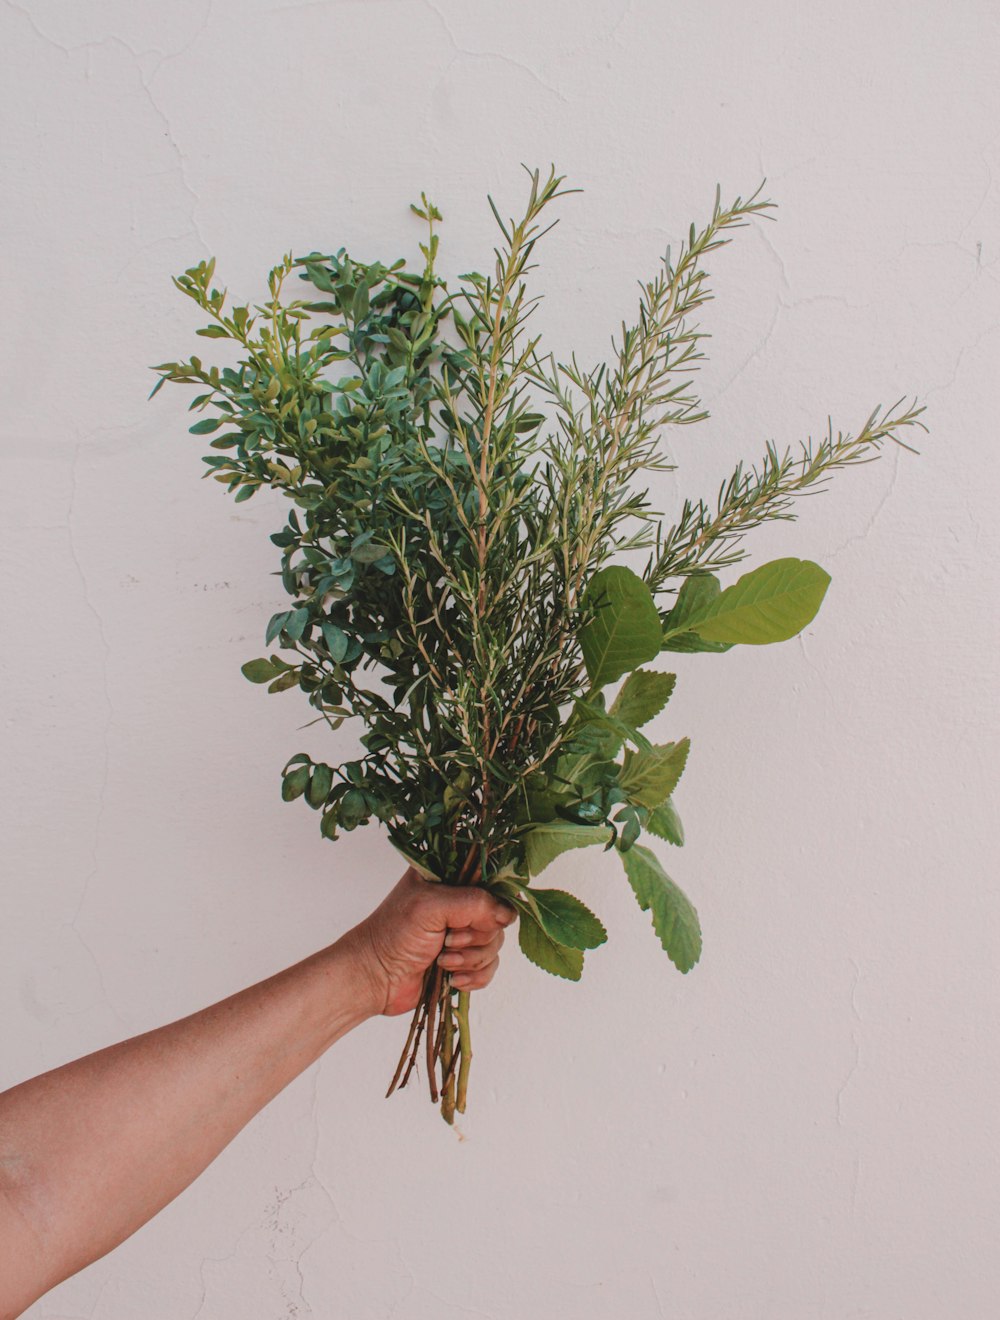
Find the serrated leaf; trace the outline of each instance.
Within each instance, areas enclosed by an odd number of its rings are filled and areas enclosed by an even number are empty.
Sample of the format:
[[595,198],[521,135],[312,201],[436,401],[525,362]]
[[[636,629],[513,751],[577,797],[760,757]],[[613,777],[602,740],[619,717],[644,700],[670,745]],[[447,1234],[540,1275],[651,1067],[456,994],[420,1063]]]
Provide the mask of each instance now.
[[664,802],[674,790],[684,770],[690,747],[690,740],[686,737],[678,741],[654,746],[649,751],[626,749],[623,761],[623,766],[618,782],[629,801],[652,809]]
[[262,658],[249,661],[241,666],[241,671],[246,678],[255,683],[268,683],[275,677],[275,671],[269,659]]
[[525,892],[533,899],[542,927],[549,936],[562,945],[581,950],[594,949],[607,940],[607,931],[595,914],[573,895],[559,890],[544,890],[532,889]]
[[545,971],[572,981],[581,980],[584,956],[583,951],[560,944],[545,931],[529,908],[522,906],[518,923],[519,946],[527,958]]
[[597,843],[606,844],[614,837],[610,826],[592,826],[576,824],[562,820],[554,820],[549,822],[533,824],[523,835],[526,861],[530,875],[537,875],[558,856],[565,851]]
[[610,708],[609,715],[637,728],[656,716],[665,707],[673,692],[676,682],[676,674],[638,669],[628,675]]
[[683,825],[671,798],[668,799],[650,812],[645,825],[645,829],[676,846],[684,846],[684,834]]
[[579,640],[589,678],[593,687],[598,688],[621,677],[625,673],[652,659],[659,653],[662,639],[662,623],[647,584],[631,570],[623,566],[611,566],[600,570],[591,578],[583,597],[583,605],[595,606],[596,612],[580,631]]
[[593,703],[577,698],[574,702],[574,715],[581,725],[590,724],[607,735],[595,744],[595,750],[604,758],[610,759],[616,757],[623,742],[631,742],[634,746],[647,748],[652,745],[649,740],[627,721]]
[[744,575],[733,585],[711,598],[700,599],[680,622],[674,620],[675,610],[668,621],[669,630],[694,631],[705,641],[757,645],[787,640],[801,631],[816,615],[831,579],[824,569],[811,561],[784,558],[769,562]]
[[653,926],[663,947],[674,964],[683,974],[689,971],[700,959],[702,948],[702,934],[696,909],[663,869],[656,855],[638,843],[621,855],[623,865],[640,907],[652,913]]

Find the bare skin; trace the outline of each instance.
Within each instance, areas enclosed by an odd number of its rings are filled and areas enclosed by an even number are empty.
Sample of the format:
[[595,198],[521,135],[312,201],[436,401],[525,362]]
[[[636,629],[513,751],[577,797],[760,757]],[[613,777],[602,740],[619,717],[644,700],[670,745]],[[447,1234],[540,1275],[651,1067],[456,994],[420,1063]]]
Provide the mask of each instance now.
[[403,1014],[416,1007],[425,969],[437,959],[461,990],[487,986],[497,969],[504,928],[516,914],[478,888],[463,889],[425,882],[411,867],[371,915],[331,945],[267,979],[187,1017],[113,1045],[28,1080],[0,1094],[0,1320],[13,1320],[49,1289],[112,1250],[157,1213],[195,1179],[259,1110],[343,1035],[371,1016]]

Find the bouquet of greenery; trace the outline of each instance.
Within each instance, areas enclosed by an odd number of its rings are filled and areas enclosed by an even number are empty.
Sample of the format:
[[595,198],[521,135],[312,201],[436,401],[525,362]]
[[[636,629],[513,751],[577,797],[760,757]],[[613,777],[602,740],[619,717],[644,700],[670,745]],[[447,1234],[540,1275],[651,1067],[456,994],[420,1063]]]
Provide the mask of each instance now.
[[[206,366],[199,357],[160,364],[153,396],[166,380],[201,387],[189,408],[208,414],[189,430],[211,439],[206,471],[243,502],[265,485],[281,489],[295,507],[271,539],[281,552],[281,581],[292,602],[266,624],[267,655],[242,665],[245,677],[275,693],[298,687],[333,730],[352,715],[364,724],[357,757],[336,766],[294,754],[281,770],[283,800],[305,799],[326,839],[378,819],[399,852],[429,881],[484,886],[518,910],[520,948],[539,968],[579,980],[585,952],[606,941],[605,926],[577,897],[534,882],[560,853],[593,844],[613,852],[671,961],[685,973],[699,960],[702,940],[696,909],[640,838],[644,831],[677,847],[685,841],[673,795],[688,758],[689,738],[654,744],[640,729],[665,708],[676,676],[650,666],[665,652],[715,652],[790,639],[814,618],[830,580],[822,567],[793,557],[766,563],[724,587],[716,574],[744,558],[743,536],[766,520],[792,518],[794,497],[817,489],[834,470],[870,460],[925,410],[875,409],[855,435],[839,433],[783,453],[770,443],[757,467],[738,464],[713,501],[686,499],[668,527],[650,507],[643,476],[675,468],[661,448],[662,432],[707,418],[690,380],[705,335],[690,319],[709,298],[703,259],[741,225],[775,205],[754,195],[723,209],[718,189],[711,218],[640,289],[637,318],[612,345],[611,362],[590,368],[542,355],[525,325],[538,302],[525,285],[546,209],[568,191],[553,170],[545,182],[533,171],[523,217],[505,220],[489,199],[500,233],[492,275],[460,274],[452,291],[437,272],[439,210],[425,197],[411,208],[428,227],[421,271],[353,260],[344,250],[286,258],[269,273],[269,301],[225,309],[227,293],[212,286],[216,260],[203,261],[173,281],[211,320],[196,334],[240,346],[235,366]],[[389,1092],[407,1081],[423,1050],[431,1097],[448,1121],[465,1108],[471,1057],[469,999],[435,966],[429,970]],[[307,287],[299,299],[282,294],[293,270]]]

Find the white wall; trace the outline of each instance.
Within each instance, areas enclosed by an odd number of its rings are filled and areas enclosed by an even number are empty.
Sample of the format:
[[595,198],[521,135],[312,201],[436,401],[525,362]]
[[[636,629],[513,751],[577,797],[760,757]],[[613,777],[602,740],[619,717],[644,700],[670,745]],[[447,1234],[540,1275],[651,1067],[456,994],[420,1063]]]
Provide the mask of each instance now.
[[416,256],[421,229],[406,207],[425,188],[445,213],[440,268],[451,275],[487,263],[495,237],[486,191],[511,211],[525,195],[521,163],[556,166],[585,191],[558,204],[562,221],[540,251],[541,325],[553,350],[598,358],[664,249],[724,198],[765,186],[780,208],[710,259],[717,299],[704,310],[710,360],[700,378],[713,419],[675,438],[681,471],[658,490],[668,512],[684,492],[711,492],[736,457],[863,422],[873,406],[916,395],[929,406],[920,457],[891,451],[755,539],[753,563],[780,553],[816,558],[834,577],[823,611],[801,640],[676,661],[678,693],[653,733],[694,739],[680,800],[689,843],[664,859],[702,912],[706,954],[687,979],[674,972],[613,865],[576,854],[558,872],[603,914],[612,935],[576,987],[544,976],[509,947],[497,982],[478,998],[471,1112],[456,1134],[416,1089],[382,1101],[405,1022],[366,1025],[285,1090],[181,1197],[119,1249],[30,1309],[35,1320],[272,1320],[276,1317],[702,1320],[982,1320],[995,1314],[997,1217],[996,799],[998,223],[998,4],[983,0],[683,5],[650,1],[280,3],[276,0],[12,0],[2,9],[2,482],[3,851],[0,1087],[208,1004],[321,947],[371,908],[402,868],[375,831],[326,844],[306,806],[280,802],[279,768],[293,751],[330,749],[301,693],[270,698],[239,675],[284,599],[269,538],[288,508],[275,493],[239,505],[201,474],[203,443],[186,435],[188,391],[169,386],[148,404],[152,364],[196,351],[198,315],[168,278],[210,254],[234,295],[263,299],[266,271],[285,251],[346,246],[361,258]]

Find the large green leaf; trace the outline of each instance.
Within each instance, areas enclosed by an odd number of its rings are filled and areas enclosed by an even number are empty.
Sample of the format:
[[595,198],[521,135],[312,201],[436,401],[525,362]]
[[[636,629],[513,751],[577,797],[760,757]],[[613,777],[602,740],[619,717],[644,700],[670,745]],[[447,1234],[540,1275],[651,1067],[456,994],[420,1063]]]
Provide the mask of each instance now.
[[744,575],[732,586],[714,595],[704,594],[680,620],[675,619],[676,607],[669,617],[666,634],[693,631],[704,641],[758,645],[788,640],[802,630],[816,615],[830,581],[830,576],[817,563],[793,558],[783,558],[768,563]]
[[584,592],[582,604],[594,607],[596,612],[580,631],[579,640],[589,678],[594,688],[599,688],[655,657],[659,653],[662,639],[662,624],[651,593],[646,583],[631,570],[623,566],[610,566],[595,573]]
[[695,632],[689,630],[689,620],[694,612],[709,609],[721,592],[721,585],[715,576],[706,572],[689,575],[682,585],[673,609],[668,615],[664,627],[662,649],[684,653],[709,652],[722,652],[730,650],[733,644],[729,642],[710,642],[703,639]]
[[635,752],[626,748],[619,784],[629,801],[651,809],[660,806],[672,793],[684,770],[690,746],[690,740],[686,737],[676,742],[654,746],[648,751],[642,750]]
[[267,683],[276,677],[277,671],[270,660],[266,658],[250,660],[241,666],[241,671],[247,679],[255,683]]
[[635,844],[629,851],[621,854],[623,865],[641,908],[651,911],[654,930],[675,966],[684,974],[699,961],[702,949],[702,935],[697,913],[690,901],[664,871],[657,857],[649,849]]
[[730,642],[716,642],[704,640],[696,632],[689,631],[675,635],[668,635],[663,638],[662,650],[680,653],[722,653],[732,649],[734,644]]
[[716,601],[722,590],[720,582],[716,576],[707,572],[698,572],[686,577],[678,593],[677,599],[668,617],[665,632],[676,634],[686,631],[690,625],[689,621],[693,615],[702,612]]
[[304,792],[309,782],[309,766],[299,766],[283,777],[281,795],[284,801],[292,801]]
[[683,825],[671,798],[668,799],[650,812],[644,828],[648,831],[677,846],[684,846],[684,834]]
[[569,980],[577,981],[581,979],[584,955],[581,950],[562,945],[548,934],[528,907],[522,907],[518,924],[519,946],[526,957],[544,970]]
[[535,824],[522,835],[529,875],[536,876],[559,855],[565,851],[597,843],[606,844],[614,837],[611,826],[594,826],[577,824],[563,820],[554,820]]
[[676,674],[638,669],[628,675],[610,708],[609,715],[627,725],[638,728],[657,715],[665,706],[671,697],[676,681]]
[[546,933],[560,944],[582,950],[596,948],[607,940],[607,931],[595,914],[573,895],[559,890],[544,890],[533,889],[524,891],[525,896],[533,900],[541,924]]

